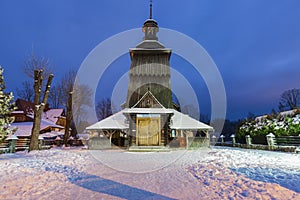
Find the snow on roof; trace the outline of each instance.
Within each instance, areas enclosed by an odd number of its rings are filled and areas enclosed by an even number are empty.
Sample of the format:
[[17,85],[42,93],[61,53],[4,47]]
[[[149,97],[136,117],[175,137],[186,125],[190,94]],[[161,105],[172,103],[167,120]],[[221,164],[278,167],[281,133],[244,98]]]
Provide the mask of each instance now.
[[266,118],[268,115],[262,115],[264,116],[259,116],[254,119],[257,121],[261,121],[261,120]]
[[297,109],[293,109],[295,110],[290,110],[282,112],[280,112],[280,115],[285,116],[290,116],[296,113]]
[[51,138],[64,135],[64,133],[59,131],[50,131],[52,132],[47,132],[39,135],[42,136],[44,138]]
[[[50,126],[56,128],[65,128],[59,125],[56,125],[54,122],[44,118],[42,118],[41,121],[41,126],[42,128],[42,124],[47,125],[47,127]],[[26,115],[26,116],[32,119],[34,119],[34,116],[30,114]]]
[[192,118],[189,116],[174,110],[174,114],[171,118],[172,122],[171,125],[171,129],[186,130],[208,130],[212,131],[214,130],[213,127],[212,127],[197,120]]
[[33,123],[34,122],[21,122],[17,123],[12,123],[11,126],[13,128],[17,128],[17,132],[16,130],[15,134],[17,137],[20,136],[30,136],[31,134]]
[[126,124],[126,118],[123,114],[123,110],[110,116],[90,126],[85,129],[90,130],[96,130],[113,129],[128,129],[130,125]]
[[45,112],[43,112],[43,118],[48,120],[54,123],[56,123],[61,115],[62,115],[63,111],[63,109],[51,109]]
[[[294,109],[292,110],[284,111],[279,113],[280,115],[284,117],[287,116],[291,116],[295,114],[299,109]],[[262,121],[260,120],[264,119],[268,117],[267,113],[266,115],[259,116],[254,119],[257,121]]]
[[125,109],[115,114],[96,123],[86,128],[88,130],[95,130],[116,129],[127,129],[130,127],[129,126],[126,122],[126,118],[124,114],[127,113],[141,113],[146,114],[144,113],[150,114],[167,113],[171,113],[175,114],[171,117],[172,123],[171,128],[173,129],[186,130],[208,130],[213,131],[213,127],[207,125],[190,117],[187,115],[181,113],[173,109],[157,108],[150,108],[152,109],[144,108],[133,108],[131,109]]
[[20,110],[18,111],[13,111],[12,114],[24,114],[24,111]]
[[[42,119],[41,122],[41,130],[50,126],[54,128],[65,128],[63,126],[57,125],[54,123],[44,119]],[[45,128],[42,128],[43,127]]]
[[127,113],[131,114],[129,113],[145,114],[166,114],[170,113],[169,114],[173,113],[174,109],[158,108],[127,108],[123,110],[122,109],[123,113]]
[[9,135],[8,136],[5,140],[7,141],[8,140],[14,140],[19,138],[17,136],[13,134],[14,135],[11,134]]
[[[15,128],[16,126],[17,130],[15,133],[16,136],[22,136],[27,137],[31,135],[32,128],[33,126],[33,122],[16,122],[11,124],[11,127],[14,128]],[[40,130],[41,130],[45,129],[49,127],[58,128],[65,128],[63,127],[50,122],[43,120],[41,122]]]

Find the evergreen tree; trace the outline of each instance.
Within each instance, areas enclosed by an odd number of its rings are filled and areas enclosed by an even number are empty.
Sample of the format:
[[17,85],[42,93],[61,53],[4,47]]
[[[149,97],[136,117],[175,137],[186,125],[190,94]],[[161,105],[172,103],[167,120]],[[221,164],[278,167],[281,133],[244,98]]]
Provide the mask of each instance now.
[[11,117],[11,112],[13,112],[16,108],[14,104],[14,98],[12,92],[8,93],[5,92],[6,87],[3,75],[3,69],[0,65],[0,142],[1,142],[8,136],[6,135],[12,134],[17,130],[11,128],[10,126],[14,119],[15,118]]

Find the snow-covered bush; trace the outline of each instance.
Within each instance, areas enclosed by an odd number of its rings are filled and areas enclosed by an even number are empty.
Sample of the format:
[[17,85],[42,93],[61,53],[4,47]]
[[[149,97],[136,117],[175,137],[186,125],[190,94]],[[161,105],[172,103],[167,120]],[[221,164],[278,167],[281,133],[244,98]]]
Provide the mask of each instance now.
[[296,109],[291,111],[278,113],[279,114],[268,115],[260,117],[258,117],[253,120],[247,120],[241,124],[237,131],[237,139],[242,138],[246,136],[246,135],[250,135],[252,138],[259,137],[265,137],[267,134],[272,133],[277,137],[282,136],[293,136],[291,135],[298,136],[300,133],[300,110]]

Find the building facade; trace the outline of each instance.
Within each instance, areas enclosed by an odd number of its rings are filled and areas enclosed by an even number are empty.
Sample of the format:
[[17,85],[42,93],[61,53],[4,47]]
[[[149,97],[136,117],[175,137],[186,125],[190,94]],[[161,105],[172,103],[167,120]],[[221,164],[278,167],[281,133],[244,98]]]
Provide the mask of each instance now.
[[142,42],[134,48],[130,49],[130,53],[131,63],[130,67],[128,91],[126,105],[127,103],[127,108],[133,107],[144,95],[149,90],[161,104],[166,108],[172,108],[172,95],[170,81],[170,63],[171,49],[167,49],[159,42],[157,37],[157,33],[159,29],[157,22],[150,18],[151,19],[146,20],[142,29],[145,35]]
[[[150,17],[144,23],[142,30],[144,34],[143,40],[136,47],[129,50],[131,61],[130,68],[128,89],[126,101],[121,111],[88,127],[87,130],[96,132],[89,142],[89,147],[93,146],[93,149],[97,148],[95,144],[103,144],[109,147],[116,138],[120,141],[121,136],[125,140],[124,145],[128,147],[151,146],[149,147],[157,146],[161,147],[170,146],[182,146],[187,147],[189,142],[189,137],[195,136],[200,131],[204,132],[204,140],[209,142],[209,133],[213,128],[179,112],[175,107],[172,101],[172,93],[170,79],[171,75],[170,70],[170,60],[172,51],[159,42],[157,35],[159,28],[157,22],[152,19],[152,5],[150,5]],[[107,136],[110,144],[104,142],[100,137]]]

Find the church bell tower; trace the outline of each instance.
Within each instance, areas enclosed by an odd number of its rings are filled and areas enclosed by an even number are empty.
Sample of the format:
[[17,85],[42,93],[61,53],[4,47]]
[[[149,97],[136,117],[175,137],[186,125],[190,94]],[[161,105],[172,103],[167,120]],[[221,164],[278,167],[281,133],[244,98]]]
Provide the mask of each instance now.
[[[157,100],[166,108],[173,108],[171,87],[170,84],[170,62],[171,50],[164,47],[158,40],[157,34],[159,30],[158,25],[156,21],[152,19],[152,2],[150,2],[150,17],[144,23],[142,30],[144,34],[143,41],[134,48],[130,49],[130,55],[131,61],[129,77],[129,81],[127,97],[126,102],[126,107],[129,108],[133,107],[149,90]],[[148,107],[153,107],[153,105],[148,105]]]

